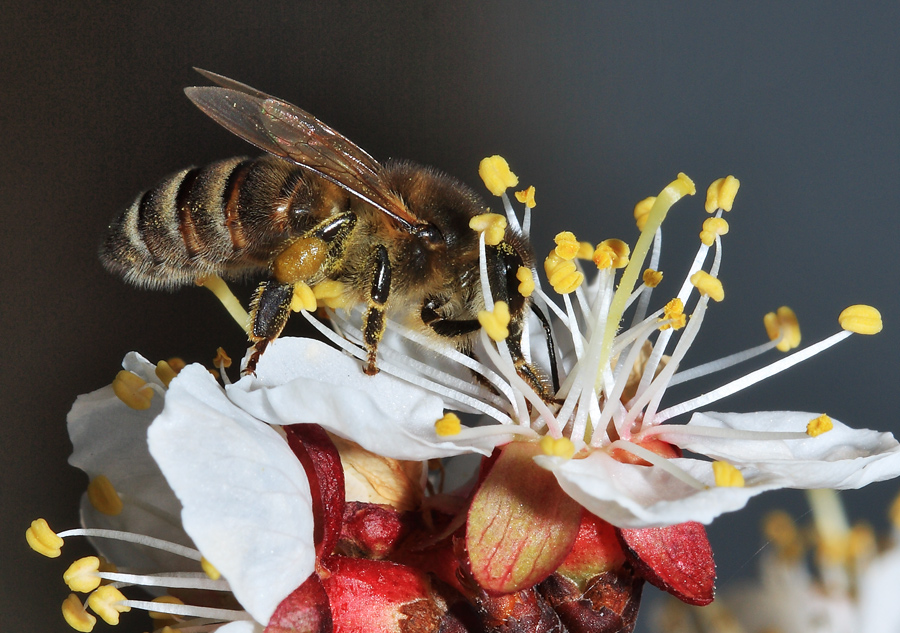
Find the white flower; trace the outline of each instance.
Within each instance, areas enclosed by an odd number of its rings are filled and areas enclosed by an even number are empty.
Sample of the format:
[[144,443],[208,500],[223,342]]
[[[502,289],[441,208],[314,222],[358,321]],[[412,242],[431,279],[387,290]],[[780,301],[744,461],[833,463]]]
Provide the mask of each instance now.
[[[437,347],[394,322],[379,349],[379,376],[365,376],[349,355],[362,356],[359,347],[318,325],[349,356],[314,342],[286,338],[276,341],[265,354],[256,377],[246,377],[227,389],[229,399],[249,414],[272,424],[314,422],[381,455],[402,459],[421,460],[469,452],[487,453],[516,437],[528,441],[545,438],[545,454],[534,461],[553,472],[562,488],[593,513],[620,527],[660,526],[694,520],[708,523],[720,513],[741,508],[751,496],[780,487],[858,487],[900,474],[900,445],[888,434],[853,429],[824,417],[833,430],[807,432],[807,425],[821,416],[817,413],[771,412],[741,414],[695,413],[687,425],[661,424],[696,410],[789,367],[848,337],[852,331],[871,333],[880,330],[880,315],[873,309],[857,305],[841,315],[843,331],[689,401],[659,409],[667,386],[709,374],[776,347],[786,350],[799,345],[799,329],[791,311],[784,308],[766,318],[772,341],[692,370],[678,371],[700,328],[710,300],[721,300],[721,236],[728,231],[721,209],[730,209],[737,182],[731,177],[710,187],[709,204],[716,215],[704,224],[703,244],[687,271],[676,301],[648,315],[652,279],[637,282],[647,255],[650,269],[658,267],[662,220],[674,202],[693,191],[693,183],[682,174],[649,204],[645,227],[629,259],[605,244],[614,264],[601,269],[591,283],[563,296],[564,308],[558,308],[538,286],[534,301],[557,316],[554,338],[566,352],[558,362],[563,374],[556,402],[545,402],[518,377],[503,341],[495,345],[482,330],[477,363],[446,347]],[[483,413],[491,423],[439,436],[434,426],[445,408]],[[549,362],[539,326],[529,343],[535,361]],[[400,338],[415,341],[430,348],[431,360],[421,361]],[[349,338],[360,330],[341,311],[332,315]],[[674,445],[710,459],[665,456],[664,445]],[[619,328],[628,306],[634,306],[631,326]],[[520,222],[503,194],[511,226],[518,227]],[[491,391],[470,378],[473,371],[494,387]],[[573,237],[557,237],[570,242],[572,254],[578,247]],[[695,303],[688,319],[683,307]],[[709,254],[715,254],[707,270],[703,269]],[[494,305],[487,292],[485,306]]]

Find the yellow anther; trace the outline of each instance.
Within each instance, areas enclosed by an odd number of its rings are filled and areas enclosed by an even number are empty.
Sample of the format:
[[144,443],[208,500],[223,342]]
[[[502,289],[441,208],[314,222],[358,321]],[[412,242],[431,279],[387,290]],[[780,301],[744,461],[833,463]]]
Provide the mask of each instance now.
[[822,414],[808,423],[806,431],[810,437],[816,437],[833,429],[833,423],[830,417],[826,414]]
[[82,633],[89,633],[94,627],[97,621],[95,617],[87,612],[82,603],[76,594],[71,593],[62,604],[62,613],[65,620],[70,627]]
[[795,560],[803,555],[804,543],[796,524],[789,513],[782,511],[773,511],[765,516],[762,527],[765,538],[774,544],[781,557]]
[[515,192],[515,196],[518,201],[525,204],[529,208],[533,208],[536,206],[535,199],[535,187],[530,185],[527,189],[520,191]]
[[839,316],[839,324],[845,330],[860,334],[870,335],[876,334],[882,330],[883,326],[881,316],[879,311],[873,307],[866,305],[854,305],[843,310]]
[[647,220],[651,209],[656,201],[656,196],[651,196],[642,200],[635,205],[633,214],[637,225],[637,228],[642,231]]
[[118,494],[110,480],[104,475],[99,475],[90,481],[87,490],[87,495],[90,502],[95,509],[104,514],[110,516],[116,516],[122,512],[123,504]]
[[40,518],[33,521],[30,526],[26,531],[26,540],[30,547],[35,551],[47,557],[54,558],[60,556],[62,547],[64,540],[55,533],[49,526],[45,519]]
[[317,302],[315,292],[306,283],[301,281],[294,284],[293,293],[290,307],[293,312],[307,311],[308,312],[314,312],[317,307]]
[[120,603],[126,600],[125,596],[117,589],[111,585],[103,585],[89,595],[87,602],[88,606],[102,619],[108,624],[113,625],[117,625],[119,621],[119,613],[131,611],[131,607]]
[[313,292],[318,304],[335,309],[344,307],[347,301],[345,297],[345,287],[343,283],[335,280],[324,280],[312,288]]
[[488,190],[493,194],[500,197],[509,187],[514,187],[518,185],[518,177],[511,171],[507,162],[504,158],[498,155],[494,155],[483,159],[480,163],[479,168],[479,174]]
[[70,565],[63,575],[63,580],[71,590],[81,593],[88,593],[100,587],[101,579],[98,574],[100,566],[100,559],[96,556],[88,556],[77,560]]
[[849,557],[854,560],[869,560],[878,552],[877,538],[873,528],[869,525],[862,523],[858,523],[852,527],[848,536],[847,551]]
[[891,522],[895,528],[900,528],[900,494],[898,494],[893,501],[890,506],[888,512],[888,517]]
[[551,251],[550,255],[545,259],[544,264],[545,273],[551,285],[558,294],[568,294],[572,292],[580,286],[584,279],[584,275],[578,270],[576,264],[570,260],[565,260],[558,256],[555,252]]
[[530,297],[535,288],[534,278],[531,269],[524,266],[519,266],[516,276],[520,283],[518,289],[519,294],[525,297]]
[[205,574],[212,580],[218,580],[221,576],[221,574],[213,564],[208,561],[205,557],[201,557],[200,565]]
[[643,283],[650,288],[654,288],[660,284],[663,278],[663,272],[654,270],[648,268],[643,272],[642,279]]
[[788,306],[782,306],[775,312],[767,313],[764,317],[764,323],[767,334],[772,341],[782,337],[776,347],[779,351],[786,352],[799,346],[801,339],[801,334],[798,321],[794,312]]
[[458,435],[461,430],[461,422],[459,417],[455,414],[451,412],[447,412],[444,416],[435,422],[435,431],[438,436],[445,437]]
[[469,220],[469,227],[479,233],[483,233],[486,245],[498,245],[503,239],[507,226],[507,219],[503,215],[492,213],[486,213],[475,216]]
[[686,324],[686,316],[683,311],[684,307],[683,302],[678,298],[674,298],[667,303],[663,310],[661,321],[671,321],[660,326],[660,330],[665,330],[670,328],[676,330],[683,328]]
[[704,222],[700,234],[700,239],[703,244],[710,247],[715,241],[716,236],[724,235],[728,233],[729,227],[727,221],[720,217],[707,218]]
[[550,456],[561,457],[570,460],[575,453],[575,447],[572,441],[566,437],[554,438],[548,435],[544,435],[540,441],[540,446],[543,453]]
[[744,478],[740,471],[732,465],[723,461],[713,461],[712,466],[716,486],[721,487],[744,487],[745,483]]
[[592,243],[584,241],[580,243],[578,252],[576,256],[578,259],[587,260],[592,260],[595,249]]
[[166,360],[162,360],[157,363],[155,370],[155,373],[165,387],[168,387],[172,379],[178,374],[170,365]]
[[[184,602],[175,596],[167,595],[157,597],[152,600],[153,603],[163,604],[184,605]],[[149,611],[148,615],[152,619],[157,620],[172,619],[173,615],[168,613],[153,611]]]
[[145,410],[150,407],[154,391],[143,379],[133,372],[122,370],[118,373],[112,384],[113,390],[116,396],[132,409],[139,410]]
[[727,212],[732,209],[734,199],[738,191],[740,184],[739,180],[730,175],[716,180],[708,187],[705,208],[708,213],[713,213],[720,208]]
[[704,271],[700,270],[695,273],[690,277],[690,281],[698,290],[703,295],[708,296],[718,303],[724,299],[724,290],[721,281]]
[[630,248],[624,241],[617,239],[607,239],[600,243],[596,248],[593,254],[592,259],[599,269],[615,268],[616,269],[624,268],[629,263]]
[[571,260],[575,258],[580,250],[581,246],[580,242],[576,239],[574,234],[568,231],[564,231],[557,234],[554,239],[556,246],[554,250],[557,256],[564,260]]
[[172,357],[167,360],[167,362],[172,369],[176,372],[176,374],[186,367],[186,363],[182,358],[178,357]]
[[232,359],[230,358],[222,347],[218,347],[216,357],[212,360],[214,367],[219,369],[224,368],[229,368],[232,364]]
[[491,339],[498,342],[506,339],[509,335],[509,331],[508,327],[510,320],[510,314],[506,302],[499,301],[495,303],[493,311],[481,310],[478,315],[478,320],[482,327]]

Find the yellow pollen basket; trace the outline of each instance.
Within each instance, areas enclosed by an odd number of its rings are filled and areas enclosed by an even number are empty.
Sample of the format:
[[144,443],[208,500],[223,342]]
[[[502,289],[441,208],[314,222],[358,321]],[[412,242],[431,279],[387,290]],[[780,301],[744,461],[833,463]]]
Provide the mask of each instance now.
[[801,333],[798,320],[793,310],[786,306],[782,306],[775,312],[767,313],[764,317],[764,325],[770,340],[775,340],[782,337],[776,347],[779,351],[786,352],[799,346],[801,339]]
[[30,526],[26,531],[26,541],[33,550],[49,558],[55,558],[61,556],[61,548],[65,541],[55,533],[49,526],[45,519],[40,518],[33,521]]
[[690,277],[690,281],[703,296],[708,296],[713,300],[720,303],[724,298],[724,290],[721,281],[704,271],[700,270],[695,273]]
[[490,192],[496,196],[500,196],[505,192],[507,188],[518,186],[518,177],[511,171],[507,162],[504,158],[498,155],[483,158],[479,165],[479,175]]
[[873,307],[866,305],[854,305],[843,310],[839,316],[839,323],[842,329],[859,334],[870,335],[877,334],[883,329],[883,325],[880,312]]
[[633,214],[637,227],[641,231],[643,231],[651,210],[656,202],[656,196],[651,196],[642,200],[635,205]]
[[145,410],[150,408],[154,391],[144,380],[135,373],[125,370],[120,370],[112,383],[113,390],[116,396],[129,407],[136,410]]
[[98,511],[108,516],[118,516],[122,511],[123,507],[123,503],[111,481],[104,475],[99,475],[90,481],[87,490],[88,499],[93,507]]
[[298,282],[294,285],[292,298],[290,307],[293,312],[307,311],[308,312],[314,312],[317,307],[317,300],[313,289],[304,282]]
[[534,278],[531,269],[524,266],[519,266],[516,275],[517,280],[519,280],[518,292],[524,297],[530,297],[534,291],[535,287]]
[[446,437],[458,435],[461,431],[461,423],[460,419],[455,413],[447,412],[444,416],[435,422],[435,431],[438,436],[442,437]]
[[816,437],[833,429],[833,423],[831,418],[825,413],[810,421],[807,425],[806,433],[811,437]]
[[89,595],[87,602],[88,606],[102,619],[108,624],[116,626],[119,622],[119,617],[120,613],[131,611],[131,607],[120,603],[127,599],[119,590],[111,585],[103,585]]
[[660,284],[663,278],[663,272],[654,270],[648,268],[643,272],[642,277],[642,281],[647,287],[654,288]]
[[733,176],[730,175],[716,180],[708,187],[705,208],[708,213],[712,213],[721,208],[723,211],[730,212],[741,182]]
[[564,231],[557,234],[554,239],[556,246],[554,251],[557,256],[564,260],[572,260],[578,255],[581,245],[572,232]]
[[660,320],[672,322],[660,326],[660,330],[672,329],[677,330],[683,328],[686,324],[686,316],[683,311],[684,307],[683,302],[678,298],[674,298],[667,303],[663,310],[663,314]]
[[597,246],[592,256],[592,260],[599,269],[613,268],[617,269],[624,268],[629,263],[630,248],[626,242],[615,238],[605,240]]
[[81,593],[88,593],[100,587],[101,579],[98,574],[100,566],[100,561],[98,557],[94,556],[88,556],[77,560],[71,564],[63,575],[63,580],[71,590]]
[[515,197],[519,202],[525,204],[529,208],[533,208],[536,206],[535,199],[535,186],[529,186],[526,190],[515,192]]
[[95,617],[86,611],[83,604],[76,594],[71,593],[62,604],[62,614],[67,624],[73,629],[82,633],[88,633],[92,631],[97,621]]
[[735,466],[723,461],[715,461],[712,464],[716,487],[745,487],[745,481],[741,472]]
[[509,336],[509,331],[508,327],[510,320],[510,315],[507,303],[502,301],[495,302],[493,311],[481,310],[477,317],[480,324],[490,338],[497,342],[504,340]]
[[557,457],[562,457],[566,459],[571,459],[575,453],[575,447],[573,442],[567,437],[554,438],[548,435],[541,438],[540,443],[541,449],[545,455]]
[[560,294],[568,294],[574,291],[580,286],[584,279],[584,275],[578,270],[574,261],[561,258],[552,250],[550,254],[544,261],[544,269],[549,282],[555,291]]
[[485,244],[492,246],[499,244],[503,239],[507,226],[507,219],[503,215],[492,213],[486,213],[472,217],[469,222],[469,227],[475,231],[484,234]]

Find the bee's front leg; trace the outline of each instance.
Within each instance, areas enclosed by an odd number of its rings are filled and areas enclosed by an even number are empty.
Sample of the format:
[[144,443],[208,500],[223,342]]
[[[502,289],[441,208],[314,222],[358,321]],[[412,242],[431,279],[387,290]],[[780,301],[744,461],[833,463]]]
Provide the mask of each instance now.
[[378,373],[376,362],[377,347],[384,333],[386,321],[385,312],[385,305],[389,295],[391,283],[391,268],[387,249],[382,245],[378,245],[374,250],[371,260],[372,280],[367,309],[364,316],[363,325],[363,337],[368,356],[367,364],[364,369],[365,373],[369,375],[374,375]]
[[254,373],[260,357],[269,343],[279,336],[287,321],[291,312],[290,308],[294,290],[294,285],[289,283],[283,283],[276,280],[269,280],[260,284],[254,294],[251,306],[251,323],[249,335],[250,339],[253,343],[253,351],[243,372],[245,375]]

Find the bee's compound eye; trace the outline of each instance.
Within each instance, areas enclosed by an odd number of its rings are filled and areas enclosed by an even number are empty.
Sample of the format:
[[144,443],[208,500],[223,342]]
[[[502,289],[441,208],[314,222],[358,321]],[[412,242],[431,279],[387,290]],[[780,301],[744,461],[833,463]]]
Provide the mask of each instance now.
[[417,225],[414,230],[414,234],[425,242],[428,247],[433,248],[444,243],[444,237],[440,229],[433,224],[428,223]]

